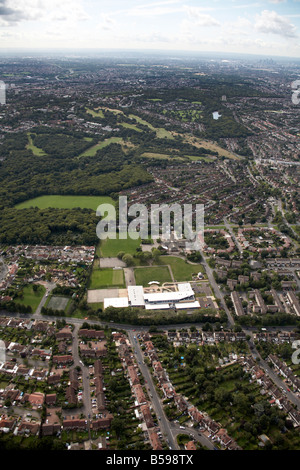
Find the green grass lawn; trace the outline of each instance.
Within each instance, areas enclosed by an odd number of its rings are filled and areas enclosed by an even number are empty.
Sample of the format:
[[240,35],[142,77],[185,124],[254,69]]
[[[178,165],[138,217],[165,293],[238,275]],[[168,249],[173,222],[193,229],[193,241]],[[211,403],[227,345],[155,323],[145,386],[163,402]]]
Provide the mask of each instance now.
[[121,287],[119,288],[125,287],[125,282],[123,269],[115,270],[111,268],[94,268],[92,272],[91,278],[89,284],[89,289],[97,289],[109,287]]
[[86,108],[86,113],[92,115],[93,117],[97,117],[104,118],[104,114],[102,110],[101,109],[97,110],[93,110],[88,108]]
[[32,153],[36,156],[45,156],[46,154],[43,149],[36,147],[33,143],[32,138],[30,133],[29,132],[27,133],[28,139],[28,143],[26,147],[27,149],[32,151]]
[[102,302],[97,302],[95,303],[90,303],[89,306],[94,310],[102,309],[103,311],[103,307],[104,303]]
[[116,257],[119,252],[123,251],[129,254],[134,254],[136,250],[141,244],[141,239],[134,240],[128,237],[127,239],[111,239],[107,238],[107,239],[101,241],[100,248],[100,252],[102,257]]
[[182,157],[178,156],[174,157],[170,155],[166,154],[162,154],[150,152],[146,152],[141,155],[141,156],[146,158],[150,158],[164,160],[179,160],[184,161],[184,159]]
[[292,225],[292,227],[294,230],[295,231],[300,235],[300,226],[294,225]]
[[23,288],[23,299],[18,298],[16,299],[16,303],[21,304],[27,306],[31,306],[32,310],[34,313],[40,303],[46,291],[45,287],[39,285],[37,292],[33,292],[33,287],[32,285],[28,285]]
[[167,130],[163,128],[156,128],[151,124],[144,120],[138,116],[131,114],[130,113],[129,117],[139,123],[150,128],[153,131],[155,131],[158,138],[167,138],[173,140],[174,138],[172,134]]
[[137,127],[133,124],[125,123],[120,123],[120,125],[126,128],[132,129],[138,132],[143,132],[142,130]]
[[186,262],[182,259],[174,256],[161,256],[158,264],[164,265],[168,264],[171,268],[173,273],[174,279],[177,281],[188,281],[192,280],[192,274],[200,272],[204,273],[203,265],[193,265]]
[[193,156],[185,155],[185,157],[186,157],[193,161],[202,161],[209,162],[214,161],[216,157],[202,156]]
[[113,143],[124,143],[123,139],[120,137],[111,137],[102,141],[97,144],[92,146],[79,155],[79,157],[77,158],[88,156],[95,156],[98,150],[103,148]]
[[63,310],[66,314],[69,309],[72,302],[71,298],[61,296],[51,295],[49,299],[49,296],[44,306],[55,310]]
[[172,279],[169,270],[167,266],[154,266],[152,267],[140,267],[134,269],[135,280],[137,285],[141,285],[145,287],[149,285],[147,284],[152,281],[157,281],[161,283],[168,282],[172,282]]
[[32,207],[37,207],[41,209],[49,208],[70,209],[78,207],[96,210],[100,204],[108,203],[114,205],[116,205],[112,198],[104,196],[70,196],[50,195],[48,196],[42,196],[32,199],[23,202],[15,206],[18,209],[24,209]]

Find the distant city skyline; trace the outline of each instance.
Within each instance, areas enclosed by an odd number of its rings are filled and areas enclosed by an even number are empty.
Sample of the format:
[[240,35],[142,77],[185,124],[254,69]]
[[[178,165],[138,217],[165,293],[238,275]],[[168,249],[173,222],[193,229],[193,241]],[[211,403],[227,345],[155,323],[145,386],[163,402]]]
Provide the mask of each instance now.
[[0,0],[0,52],[14,48],[35,49],[51,48],[62,49],[147,49],[201,52],[245,53],[275,56],[300,57],[300,0],[244,0],[152,0],[66,0],[62,2],[55,0],[27,0],[21,3],[16,0]]

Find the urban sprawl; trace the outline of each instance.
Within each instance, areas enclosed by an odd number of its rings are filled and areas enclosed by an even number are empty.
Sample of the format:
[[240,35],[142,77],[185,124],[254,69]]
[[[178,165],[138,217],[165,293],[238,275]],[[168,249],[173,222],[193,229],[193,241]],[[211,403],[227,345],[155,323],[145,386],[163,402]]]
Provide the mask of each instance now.
[[[299,210],[300,152],[299,105],[293,103],[291,83],[299,76],[299,62],[257,58],[211,59],[171,58],[165,55],[125,58],[44,56],[23,58],[19,55],[0,59],[0,78],[5,84],[6,98],[0,102],[0,449],[103,450],[296,450],[300,448],[300,226]],[[175,228],[171,212],[169,238],[161,231],[156,238],[123,236],[98,240],[96,228],[99,222],[98,205],[107,204],[116,208],[116,226],[121,216],[116,205],[120,196],[126,196],[129,205],[194,205],[204,205],[204,230],[197,235],[201,248],[193,250]]]

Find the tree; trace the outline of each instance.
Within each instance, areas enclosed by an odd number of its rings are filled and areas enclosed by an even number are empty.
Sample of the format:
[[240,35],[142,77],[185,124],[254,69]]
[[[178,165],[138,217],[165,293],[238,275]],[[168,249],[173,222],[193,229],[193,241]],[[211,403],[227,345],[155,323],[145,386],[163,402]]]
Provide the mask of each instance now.
[[124,432],[125,431],[125,427],[124,420],[118,417],[115,417],[112,422],[111,425],[111,430],[114,431],[119,438]]
[[124,251],[120,251],[117,255],[117,258],[121,260],[122,260],[122,259],[125,254],[125,252]]
[[159,258],[161,254],[160,250],[156,249],[158,248],[153,248],[155,249],[152,249],[152,253],[153,259],[155,262],[158,262]]
[[128,254],[126,254],[122,257],[122,261],[127,265],[125,266],[132,266],[134,264],[134,260],[132,255],[127,253]]

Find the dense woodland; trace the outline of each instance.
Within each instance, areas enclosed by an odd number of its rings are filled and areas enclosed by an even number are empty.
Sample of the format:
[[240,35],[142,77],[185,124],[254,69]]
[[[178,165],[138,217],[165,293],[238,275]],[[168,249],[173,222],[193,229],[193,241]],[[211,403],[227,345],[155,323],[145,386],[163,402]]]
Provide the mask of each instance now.
[[94,211],[86,209],[56,209],[52,208],[44,209],[33,208],[18,210],[11,208],[3,207],[0,213],[0,243],[5,244],[45,244],[62,245],[67,242],[74,245],[93,245],[97,240],[95,227],[99,220]]
[[[20,95],[16,104],[19,112],[5,117],[2,123],[16,128],[25,120],[35,121],[38,125],[29,132],[6,133],[0,141],[0,243],[92,243],[96,241],[96,218],[93,211],[80,209],[64,210],[54,209],[42,210],[37,208],[17,210],[14,205],[42,195],[116,196],[121,190],[148,183],[154,180],[145,167],[154,163],[163,167],[169,164],[167,160],[156,161],[146,160],[142,156],[144,152],[163,153],[173,156],[218,156],[216,152],[203,148],[197,148],[184,140],[184,133],[176,113],[179,108],[188,113],[192,109],[201,110],[201,115],[193,131],[195,136],[221,142],[222,138],[235,136],[244,155],[251,156],[245,143],[250,131],[236,121],[228,107],[222,105],[222,95],[229,97],[251,96],[255,98],[264,96],[252,83],[235,75],[211,76],[192,74],[188,77],[189,86],[170,88],[163,87],[153,88],[148,84],[156,81],[161,73],[161,80],[169,79],[170,71],[150,71],[147,75],[147,85],[141,94],[119,112],[104,108],[99,115],[90,115],[86,110],[93,107],[89,98],[93,92],[83,93],[80,99],[72,102],[75,115],[79,118],[113,128],[113,135],[122,138],[122,143],[113,143],[98,149],[96,154],[85,155],[84,152],[112,135],[108,132],[95,135],[90,131],[74,130],[73,126],[53,125],[53,121],[68,119],[70,99],[53,93],[46,95]],[[142,112],[144,100],[157,101],[155,112]],[[165,119],[163,106],[169,106],[176,116],[171,125]],[[163,138],[157,134],[156,129],[172,130],[179,134],[171,136],[167,133]],[[223,119],[214,120],[211,114],[218,109]],[[178,77],[186,78],[186,73],[177,70]],[[131,92],[127,90],[122,93],[124,97]],[[110,93],[102,93],[105,100]],[[54,82],[54,88],[61,86]],[[122,70],[124,74],[133,72]],[[74,64],[76,71],[79,65]],[[132,115],[139,116],[135,120]],[[146,121],[147,125],[138,119]]]
[[152,181],[152,177],[128,155],[123,152],[121,146],[117,144],[112,144],[98,151],[94,157],[78,157],[84,150],[94,144],[74,136],[48,133],[42,133],[35,136],[33,140],[36,146],[46,151],[46,155],[34,155],[32,151],[26,148],[28,141],[27,134],[21,133],[6,139],[1,147],[1,155],[5,158],[0,164],[0,243],[36,243],[63,244],[67,242],[77,244],[92,244],[96,242],[96,225],[98,221],[94,211],[85,209],[50,209],[43,210],[36,208],[18,210],[14,208],[17,203],[43,195],[113,195],[124,189]]

